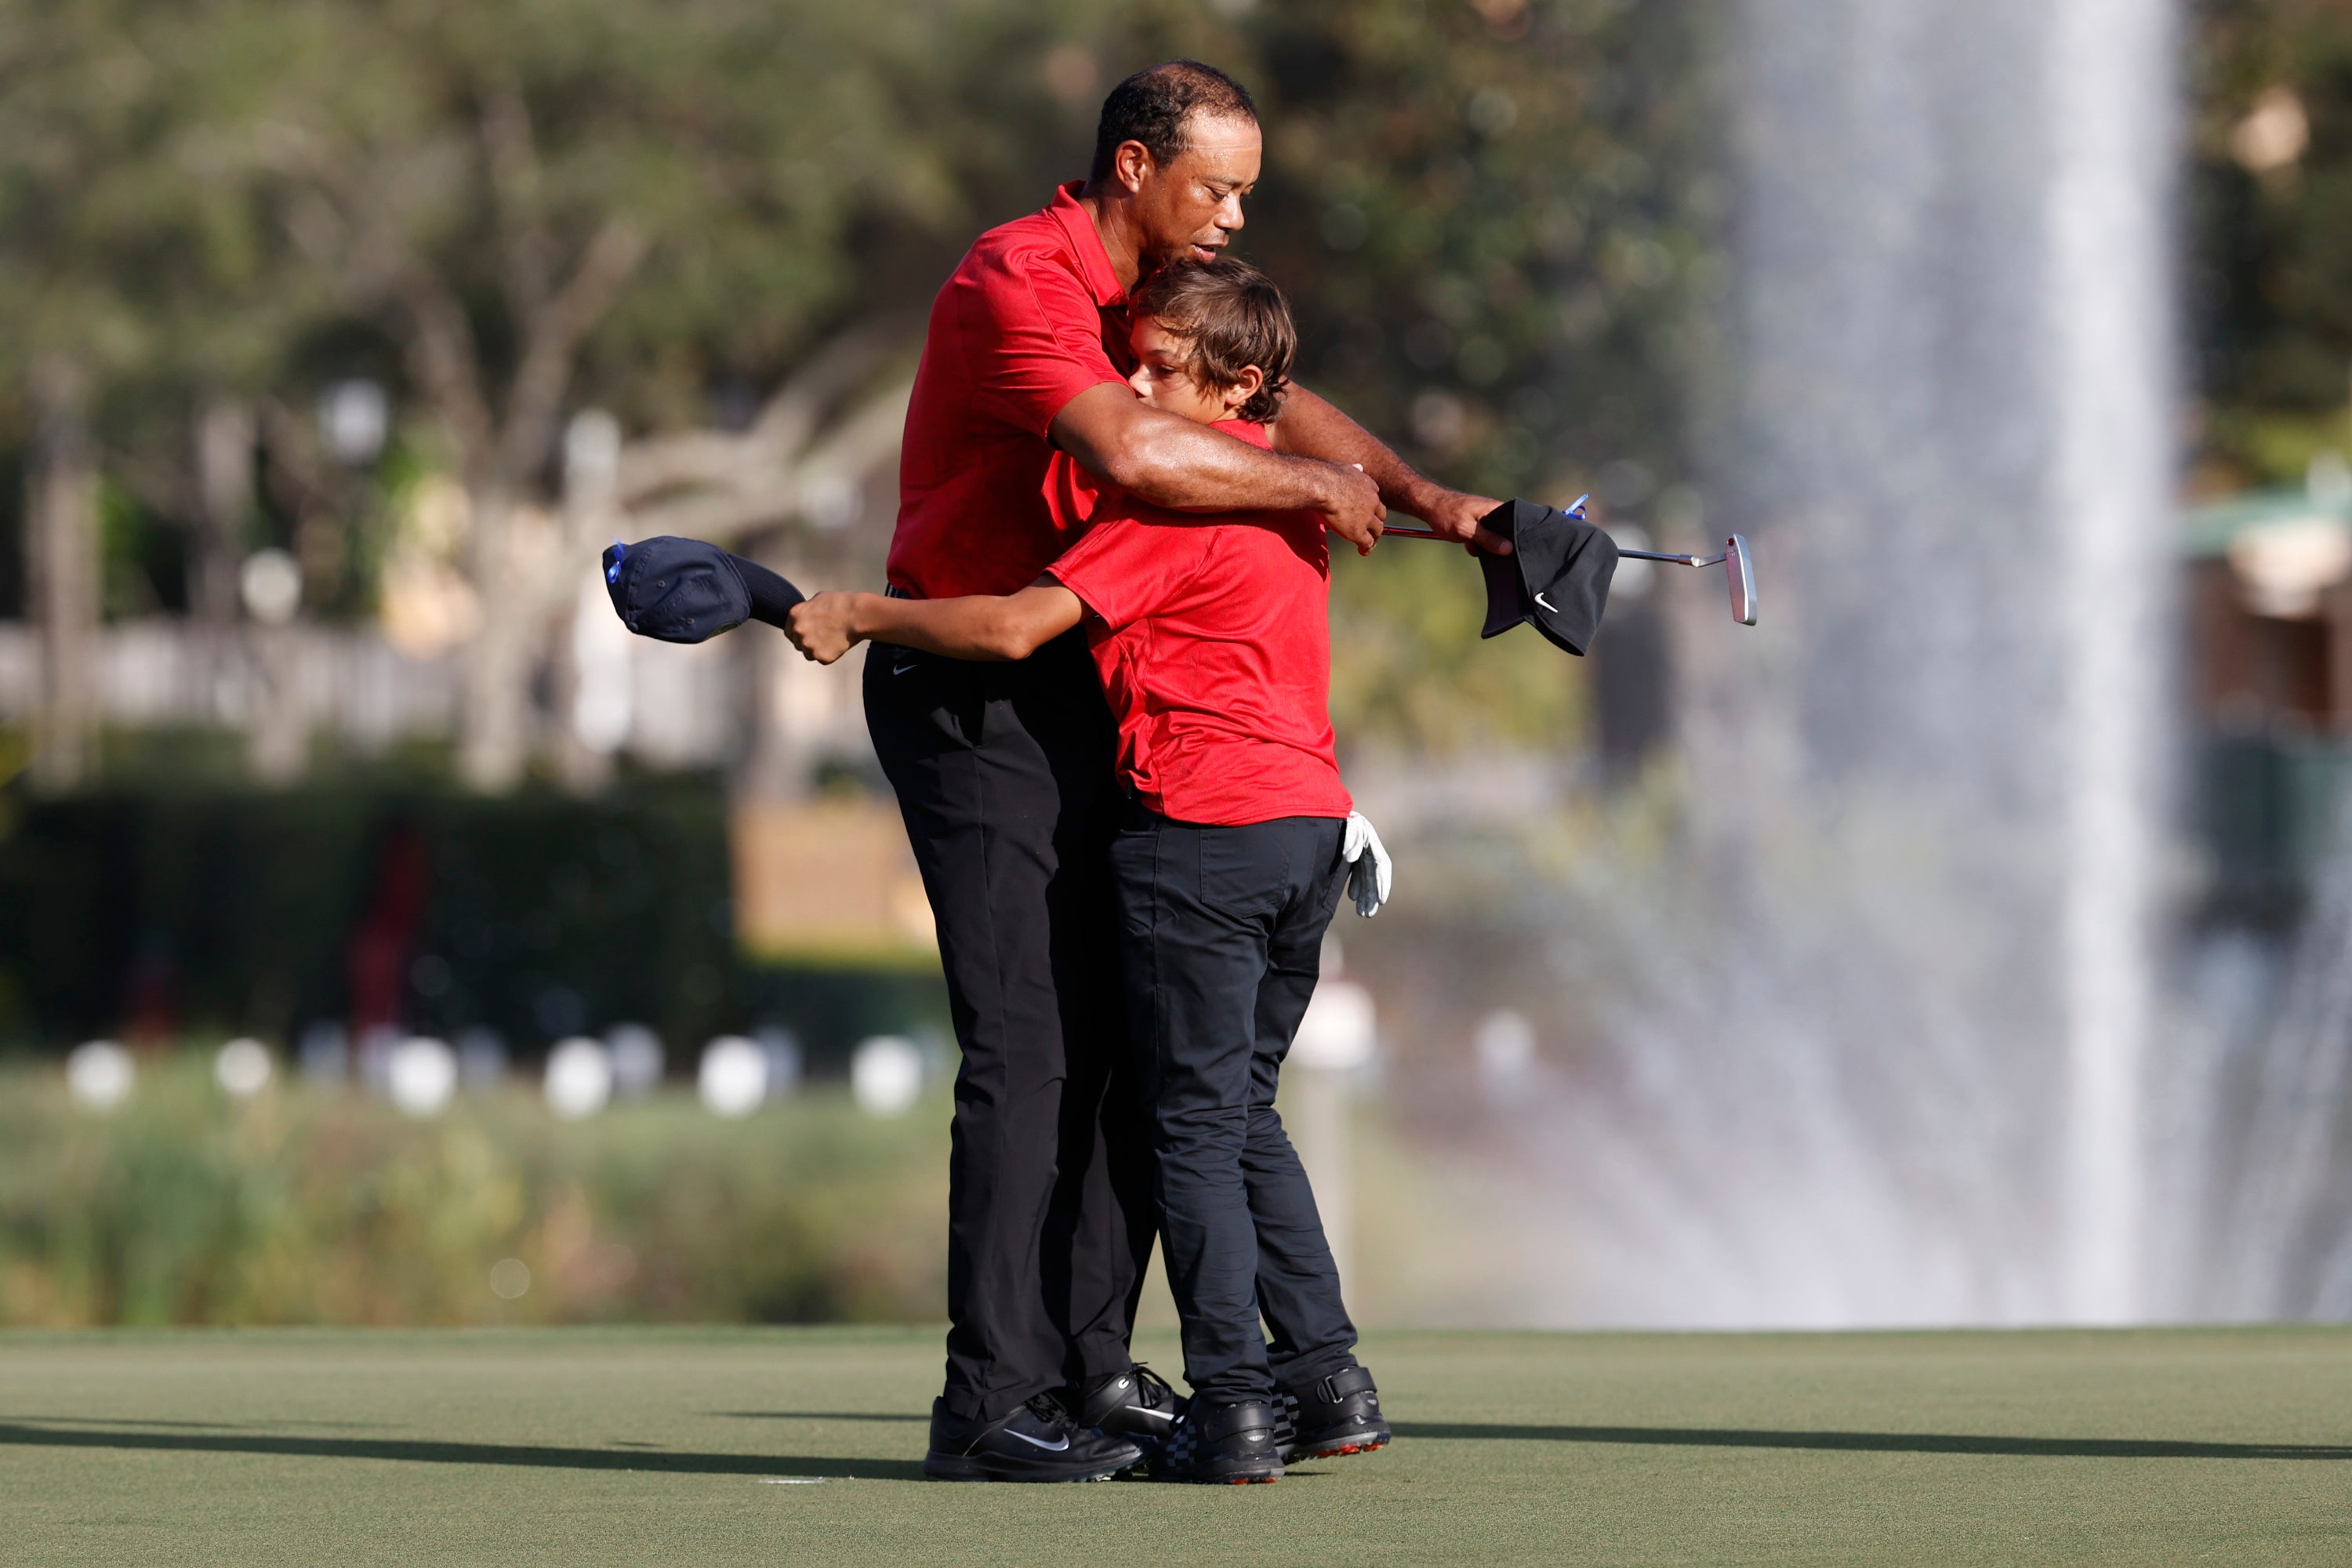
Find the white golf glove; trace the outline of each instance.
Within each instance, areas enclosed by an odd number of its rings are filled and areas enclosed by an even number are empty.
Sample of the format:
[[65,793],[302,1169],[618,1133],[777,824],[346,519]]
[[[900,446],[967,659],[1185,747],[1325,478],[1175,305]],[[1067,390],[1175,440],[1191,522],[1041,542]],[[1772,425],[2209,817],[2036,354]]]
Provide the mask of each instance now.
[[1360,917],[1373,917],[1390,896],[1392,884],[1392,862],[1372,824],[1362,814],[1351,812],[1345,824],[1341,858],[1349,865],[1348,887]]

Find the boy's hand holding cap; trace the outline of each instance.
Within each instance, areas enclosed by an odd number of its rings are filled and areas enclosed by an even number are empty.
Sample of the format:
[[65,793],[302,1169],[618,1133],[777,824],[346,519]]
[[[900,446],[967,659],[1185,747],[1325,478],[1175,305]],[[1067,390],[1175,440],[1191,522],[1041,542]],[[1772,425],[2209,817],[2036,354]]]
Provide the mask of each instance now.
[[755,617],[780,627],[803,595],[793,584],[771,570],[705,542],[669,536],[657,536],[631,544],[617,541],[603,552],[604,575],[615,612],[631,632],[673,643],[698,644]]

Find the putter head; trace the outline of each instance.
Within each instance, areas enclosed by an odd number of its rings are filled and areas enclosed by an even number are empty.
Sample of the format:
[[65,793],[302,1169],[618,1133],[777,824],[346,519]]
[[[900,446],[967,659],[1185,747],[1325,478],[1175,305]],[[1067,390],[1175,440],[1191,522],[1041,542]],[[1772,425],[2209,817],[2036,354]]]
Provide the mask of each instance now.
[[1758,599],[1751,552],[1743,536],[1734,533],[1727,538],[1724,560],[1727,573],[1732,614],[1738,624],[1754,627],[1758,620]]

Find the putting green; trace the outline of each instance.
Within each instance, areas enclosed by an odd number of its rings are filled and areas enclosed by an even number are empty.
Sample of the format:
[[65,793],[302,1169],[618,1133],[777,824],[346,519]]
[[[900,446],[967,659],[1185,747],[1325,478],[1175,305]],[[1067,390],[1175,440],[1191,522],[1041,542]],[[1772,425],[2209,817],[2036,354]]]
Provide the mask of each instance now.
[[2352,1331],[2293,1328],[2236,1331],[1725,1336],[1388,1333],[1366,1342],[1400,1440],[1383,1453],[1300,1467],[1276,1488],[948,1487],[917,1479],[940,1353],[933,1331],[239,1331],[0,1335],[0,1561],[19,1563],[2352,1563]]

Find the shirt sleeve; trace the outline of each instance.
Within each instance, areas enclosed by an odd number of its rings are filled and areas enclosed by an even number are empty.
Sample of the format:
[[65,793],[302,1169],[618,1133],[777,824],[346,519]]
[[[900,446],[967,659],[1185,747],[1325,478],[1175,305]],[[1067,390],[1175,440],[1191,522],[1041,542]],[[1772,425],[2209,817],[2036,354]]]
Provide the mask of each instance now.
[[1099,521],[1049,568],[1050,574],[1076,595],[1090,614],[1113,631],[1169,608],[1197,577],[1216,538],[1216,531],[1173,522],[1156,522],[1130,516],[1116,516]]
[[1096,477],[1066,453],[1056,451],[1051,456],[1041,489],[1047,514],[1058,531],[1073,538],[1081,534],[1099,518],[1113,515],[1116,508],[1129,499],[1123,489]]
[[1093,295],[1080,279],[1047,258],[1014,255],[982,272],[970,306],[970,371],[977,405],[985,414],[1042,438],[1059,412],[1077,395],[1103,383],[1125,383],[1102,343],[1102,316]]

